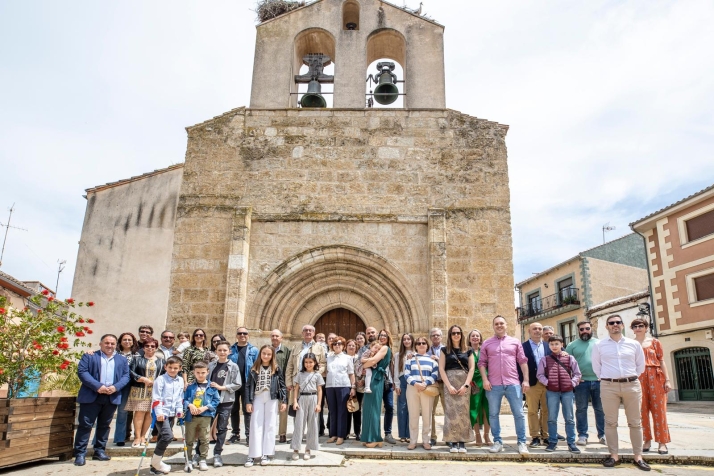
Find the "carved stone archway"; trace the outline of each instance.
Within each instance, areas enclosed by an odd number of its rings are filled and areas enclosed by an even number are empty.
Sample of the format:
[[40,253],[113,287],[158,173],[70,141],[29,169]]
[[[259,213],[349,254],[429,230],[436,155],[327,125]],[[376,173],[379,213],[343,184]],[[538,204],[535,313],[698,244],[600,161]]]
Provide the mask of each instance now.
[[248,317],[249,325],[254,328],[269,329],[277,328],[293,335],[299,335],[304,324],[313,324],[327,311],[340,307],[348,309],[360,316],[368,325],[389,330],[392,334],[426,331],[428,327],[428,318],[423,304],[414,292],[412,286],[399,269],[383,257],[369,251],[355,247],[336,245],[310,249],[288,259],[271,272],[258,292]]

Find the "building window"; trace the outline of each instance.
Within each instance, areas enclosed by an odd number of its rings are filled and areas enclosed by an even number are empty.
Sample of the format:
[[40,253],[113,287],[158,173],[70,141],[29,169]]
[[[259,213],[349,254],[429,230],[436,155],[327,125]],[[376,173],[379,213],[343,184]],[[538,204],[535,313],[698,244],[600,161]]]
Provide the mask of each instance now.
[[558,298],[561,305],[565,301],[569,301],[573,293],[572,289],[574,288],[573,278],[569,277],[558,282],[557,285],[559,297]]
[[560,334],[563,338],[565,342],[565,345],[567,345],[575,339],[576,335],[576,320],[572,320],[567,322],[560,324]]
[[540,296],[539,292],[528,294],[527,298],[528,304],[528,308],[530,315],[534,315],[540,312],[542,308]]
[[685,221],[688,241],[694,241],[709,235],[714,234],[714,210],[710,211]]
[[698,277],[693,279],[696,301],[703,301],[707,300],[714,299],[714,273]]

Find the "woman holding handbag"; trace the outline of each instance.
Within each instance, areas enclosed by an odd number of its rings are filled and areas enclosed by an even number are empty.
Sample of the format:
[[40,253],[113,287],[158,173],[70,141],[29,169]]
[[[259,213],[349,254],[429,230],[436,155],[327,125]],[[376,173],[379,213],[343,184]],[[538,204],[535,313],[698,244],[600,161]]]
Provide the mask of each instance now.
[[[348,410],[350,414],[348,417],[348,435],[354,429],[355,440],[359,441],[360,437],[362,413],[361,407],[364,394],[364,376],[358,354],[359,346],[355,340],[351,339],[347,341],[345,353],[353,358],[356,393],[354,398],[356,401],[356,410],[349,410],[349,403],[352,399],[348,400]],[[365,342],[363,336],[361,341]]]
[[405,364],[404,374],[407,382],[406,396],[409,416],[410,438],[409,450],[414,450],[417,446],[419,431],[419,418],[421,413],[422,423],[422,445],[425,450],[431,450],[429,442],[431,430],[431,416],[434,398],[439,392],[439,388],[435,384],[438,377],[438,363],[427,355],[429,345],[425,337],[417,337],[414,344],[415,356]]
[[466,339],[461,328],[454,324],[449,330],[446,348],[442,350],[439,360],[439,372],[442,378],[444,386],[444,439],[450,447],[450,453],[466,453],[465,442],[470,439],[472,429],[470,423],[470,418],[463,417],[470,414],[470,407],[471,383],[475,367],[475,363],[472,349],[466,347]]

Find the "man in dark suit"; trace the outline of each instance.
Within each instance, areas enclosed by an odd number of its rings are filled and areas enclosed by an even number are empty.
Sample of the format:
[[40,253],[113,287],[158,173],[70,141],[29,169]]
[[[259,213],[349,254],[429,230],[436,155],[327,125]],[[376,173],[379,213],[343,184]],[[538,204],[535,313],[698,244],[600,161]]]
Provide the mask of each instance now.
[[[548,409],[546,397],[546,388],[536,377],[538,364],[540,360],[551,353],[548,343],[542,340],[543,326],[537,322],[530,324],[529,331],[530,338],[522,343],[524,353],[528,359],[529,379],[530,390],[524,395],[528,409],[527,416],[529,431],[532,440],[530,446],[534,448],[542,445],[547,447],[548,441]],[[519,376],[522,383],[523,376],[519,368]]]
[[129,382],[129,367],[126,358],[115,352],[117,344],[117,337],[110,334],[102,336],[100,343],[100,352],[96,352],[92,355],[84,354],[78,365],[78,375],[82,384],[78,394],[77,401],[80,405],[78,421],[74,447],[75,465],[82,467],[85,463],[85,457],[91,431],[96,421],[97,427],[97,437],[94,446],[93,460],[106,461],[112,459],[106,454],[105,449],[109,434],[111,420],[121,400],[121,391]]

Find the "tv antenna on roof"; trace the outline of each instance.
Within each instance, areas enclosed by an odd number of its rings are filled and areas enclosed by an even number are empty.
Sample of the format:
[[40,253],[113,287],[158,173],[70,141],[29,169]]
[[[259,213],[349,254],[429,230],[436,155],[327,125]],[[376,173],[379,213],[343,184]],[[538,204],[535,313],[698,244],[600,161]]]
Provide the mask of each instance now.
[[27,229],[16,227],[10,225],[12,215],[14,211],[14,207],[15,203],[10,207],[9,212],[9,217],[6,225],[0,222],[0,226],[5,228],[4,238],[2,248],[0,252],[0,268],[2,265],[2,261],[6,244],[7,238],[8,233],[10,228],[16,229],[22,231],[28,231]]
[[614,226],[609,226],[611,222],[607,222],[602,228],[603,232],[603,244],[607,243],[606,242],[605,233],[611,231],[615,230],[617,228]]

